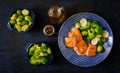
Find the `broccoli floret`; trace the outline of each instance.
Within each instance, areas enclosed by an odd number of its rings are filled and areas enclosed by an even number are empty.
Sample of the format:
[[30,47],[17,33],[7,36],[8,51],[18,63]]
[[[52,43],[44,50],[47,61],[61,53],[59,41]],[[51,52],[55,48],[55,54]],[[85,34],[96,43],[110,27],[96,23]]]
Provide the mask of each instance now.
[[88,34],[87,39],[90,40],[94,38],[95,37],[95,33],[91,32],[89,31],[91,30],[88,30]]
[[35,51],[36,48],[32,47],[29,49],[29,55],[33,55]]
[[40,61],[42,64],[46,64],[48,61],[49,60],[45,57],[40,57]]
[[95,27],[94,28],[98,26],[98,25],[97,21],[93,21],[91,24],[91,27]]
[[40,58],[36,59],[36,56],[32,56],[30,60],[30,64],[37,65],[41,64],[41,61],[38,59]]
[[97,34],[101,34],[102,36],[103,32],[103,28],[99,26],[98,25],[95,29],[95,31]]

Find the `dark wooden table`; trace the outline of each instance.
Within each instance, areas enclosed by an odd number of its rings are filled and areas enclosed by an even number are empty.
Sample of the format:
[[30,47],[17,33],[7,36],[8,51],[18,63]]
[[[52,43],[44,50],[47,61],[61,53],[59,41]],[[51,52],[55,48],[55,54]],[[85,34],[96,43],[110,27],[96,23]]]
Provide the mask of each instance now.
[[[0,73],[120,73],[120,1],[118,0],[12,0],[7,0],[3,1],[1,0],[0,3]],[[114,38],[114,42],[113,47],[108,57],[101,63],[95,66],[86,68],[76,66],[68,62],[62,55],[59,49],[57,40],[57,35],[53,35],[52,37],[47,37],[43,34],[42,30],[45,25],[48,24],[53,24],[48,20],[47,13],[48,9],[53,5],[56,5],[54,4],[58,4],[65,7],[67,11],[67,18],[74,14],[81,12],[89,12],[94,13],[104,18],[109,24],[113,32]],[[22,33],[22,34],[9,31],[7,27],[7,24],[9,19],[9,15],[14,9],[18,9],[16,8],[26,8],[31,9],[35,12],[36,16],[34,27],[33,26],[32,30],[26,33]],[[42,42],[43,41],[49,43],[50,46],[53,50],[54,61],[51,65],[45,66],[34,66],[29,64],[27,55],[26,54],[25,46],[29,43],[31,42],[35,42],[38,41]],[[62,24],[57,24],[59,25],[54,25],[56,32],[58,32]]]

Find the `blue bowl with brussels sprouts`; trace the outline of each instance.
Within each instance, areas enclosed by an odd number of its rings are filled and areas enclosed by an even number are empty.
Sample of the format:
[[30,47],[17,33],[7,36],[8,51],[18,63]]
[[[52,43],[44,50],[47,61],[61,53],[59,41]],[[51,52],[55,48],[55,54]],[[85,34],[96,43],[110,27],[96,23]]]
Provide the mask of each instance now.
[[34,23],[35,18],[35,14],[32,10],[28,9],[16,9],[10,14],[9,18],[7,26],[8,26],[9,30],[21,33],[29,31],[32,27]]
[[29,59],[29,63],[32,65],[37,65],[35,66],[42,65],[48,65],[52,63],[53,62],[53,58],[52,51],[50,47],[44,43],[29,43],[26,47],[27,55]]

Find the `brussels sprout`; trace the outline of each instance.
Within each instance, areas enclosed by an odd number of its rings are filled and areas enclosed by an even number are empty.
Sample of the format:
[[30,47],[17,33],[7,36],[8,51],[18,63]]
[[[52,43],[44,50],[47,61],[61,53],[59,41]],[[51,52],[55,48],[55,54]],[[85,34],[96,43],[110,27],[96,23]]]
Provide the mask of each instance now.
[[27,23],[29,24],[30,27],[32,24],[32,22]]
[[92,22],[88,21],[87,22],[88,29],[90,27],[91,23]]
[[103,28],[99,26],[98,25],[95,29],[95,30],[97,34],[101,34],[102,36],[103,32]]
[[97,50],[98,53],[103,52],[103,47],[101,46],[99,46],[98,45]]
[[16,21],[19,22],[23,21],[22,20],[21,18],[17,17]]
[[16,11],[18,15],[21,15],[21,10],[18,10]]
[[75,28],[80,28],[80,23],[76,22],[78,23],[75,23]]
[[21,25],[22,22],[21,21],[17,21],[17,24],[20,25]]
[[102,42],[105,43],[107,41],[106,38],[102,38]]
[[16,20],[16,17],[11,16],[13,17],[9,18],[12,20]]
[[23,20],[21,24],[22,25],[28,24],[28,21],[24,20]]
[[87,36],[88,32],[86,31],[82,31],[82,34],[83,36]]
[[19,16],[15,13],[11,15],[13,16],[11,17],[15,17]]
[[29,27],[29,25],[23,25],[21,29],[22,31],[26,31]]
[[24,16],[23,15],[19,15],[18,18],[23,19],[24,19]]
[[25,20],[30,21],[28,22],[32,22],[32,17],[30,16],[25,16]]
[[23,15],[25,16],[29,15],[29,10],[25,9],[23,9],[22,12]]
[[16,21],[14,20],[10,20],[10,24],[14,25],[15,23],[16,25]]
[[102,44],[103,44],[101,40],[99,41],[98,41],[97,45],[102,46]]
[[21,26],[17,24],[15,24],[15,26],[18,32],[21,32]]

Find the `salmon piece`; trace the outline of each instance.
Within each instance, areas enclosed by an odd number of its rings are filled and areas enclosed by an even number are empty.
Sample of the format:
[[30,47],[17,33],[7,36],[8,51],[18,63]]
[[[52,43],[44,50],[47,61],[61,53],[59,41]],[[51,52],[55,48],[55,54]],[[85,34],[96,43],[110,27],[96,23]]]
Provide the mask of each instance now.
[[72,38],[66,37],[65,39],[65,43],[67,47],[75,47],[76,45],[76,38]]
[[76,41],[78,41],[82,39],[82,36],[79,29],[73,28],[73,30],[72,28],[70,32],[68,32],[68,36],[71,38],[75,37],[76,39]]
[[95,56],[96,54],[96,46],[91,44],[90,43],[86,52],[86,55],[89,56]]
[[82,40],[78,42],[77,43],[75,48],[77,48],[76,51],[78,55],[84,55],[85,54],[87,49],[87,44],[83,41],[85,40]]
[[74,28],[72,29],[68,32],[68,37],[65,37],[65,43],[67,47],[69,47],[74,48],[74,49],[78,55],[82,55],[91,56],[95,56],[97,52],[96,51],[96,46],[91,44],[90,43],[88,47],[87,45],[83,39],[79,29]]
[[74,47],[74,49],[78,55],[83,55],[82,52],[83,54],[83,49],[78,49],[78,47]]

